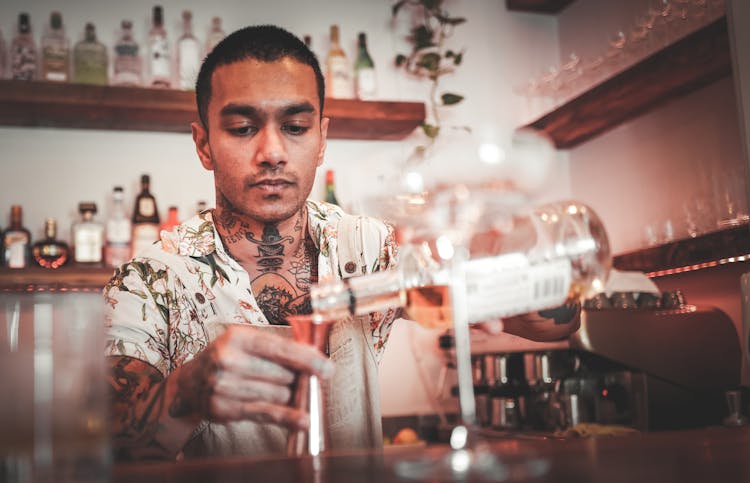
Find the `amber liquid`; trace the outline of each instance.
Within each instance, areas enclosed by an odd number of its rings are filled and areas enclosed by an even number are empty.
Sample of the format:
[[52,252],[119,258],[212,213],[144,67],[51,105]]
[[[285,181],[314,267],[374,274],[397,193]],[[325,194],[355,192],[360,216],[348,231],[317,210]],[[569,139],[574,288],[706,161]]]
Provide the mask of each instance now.
[[415,321],[424,327],[434,329],[438,328],[443,329],[451,328],[453,324],[450,291],[448,285],[434,285],[430,286],[417,287],[406,290],[406,310],[409,318]]

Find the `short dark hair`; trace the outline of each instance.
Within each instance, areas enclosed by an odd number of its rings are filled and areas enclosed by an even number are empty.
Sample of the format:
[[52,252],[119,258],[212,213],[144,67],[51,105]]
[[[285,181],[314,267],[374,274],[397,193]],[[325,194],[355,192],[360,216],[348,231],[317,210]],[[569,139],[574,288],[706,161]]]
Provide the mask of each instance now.
[[325,81],[315,54],[296,36],[284,29],[273,25],[258,25],[245,27],[232,33],[218,43],[212,51],[207,55],[202,64],[196,81],[196,99],[199,116],[205,128],[208,129],[208,107],[212,93],[211,78],[217,67],[230,64],[248,59],[253,59],[263,62],[274,62],[288,57],[311,67],[315,75],[319,100],[321,117],[324,108],[325,88]]

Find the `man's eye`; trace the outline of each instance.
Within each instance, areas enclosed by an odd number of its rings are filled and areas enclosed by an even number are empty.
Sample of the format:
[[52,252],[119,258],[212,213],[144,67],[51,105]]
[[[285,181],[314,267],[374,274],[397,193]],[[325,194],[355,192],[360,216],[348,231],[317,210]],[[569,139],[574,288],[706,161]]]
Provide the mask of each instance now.
[[284,126],[284,130],[290,134],[295,135],[301,135],[306,133],[309,129],[310,128],[306,126],[296,125],[291,124],[293,125],[286,125]]
[[231,134],[239,136],[245,136],[253,134],[256,130],[254,126],[240,126],[236,127],[228,128],[228,130]]

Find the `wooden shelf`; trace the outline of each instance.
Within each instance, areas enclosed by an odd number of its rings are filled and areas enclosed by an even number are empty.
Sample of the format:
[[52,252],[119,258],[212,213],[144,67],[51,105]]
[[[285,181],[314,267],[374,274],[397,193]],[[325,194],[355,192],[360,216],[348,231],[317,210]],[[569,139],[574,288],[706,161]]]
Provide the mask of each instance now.
[[511,11],[516,11],[536,13],[557,14],[573,2],[575,0],[506,0],[506,8]]
[[[182,132],[190,133],[190,123],[197,119],[194,93],[186,91],[114,86],[92,86],[88,85],[0,80],[0,125],[14,126]],[[364,101],[344,99],[326,99],[325,115],[331,118],[328,134],[329,139],[396,140],[407,137],[425,119],[425,105],[419,102]]]
[[693,238],[683,239],[660,245],[617,255],[613,259],[613,266],[620,270],[632,270],[645,272],[649,276],[659,276],[706,268],[737,262],[744,262],[750,260],[750,225],[746,224],[730,227]]
[[39,290],[75,290],[79,289],[100,290],[107,283],[114,273],[114,268],[105,267],[91,267],[79,265],[70,265],[55,269],[46,269],[38,267],[30,267],[23,269],[10,269],[6,267],[0,268],[0,290],[26,290],[30,291]]
[[571,148],[605,132],[670,100],[685,95],[731,74],[731,61],[726,18],[722,17],[634,65],[582,94],[526,126],[548,134],[559,149]]

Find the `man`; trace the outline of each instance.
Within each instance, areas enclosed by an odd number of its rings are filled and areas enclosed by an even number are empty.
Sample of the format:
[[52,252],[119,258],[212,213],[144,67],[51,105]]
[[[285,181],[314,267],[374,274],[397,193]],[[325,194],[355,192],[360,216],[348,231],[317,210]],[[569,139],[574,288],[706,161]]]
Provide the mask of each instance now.
[[[338,245],[355,235],[338,229],[343,213],[335,206],[307,201],[317,168],[323,161],[329,119],[323,117],[324,83],[317,60],[298,38],[275,26],[245,27],[227,37],[205,58],[195,87],[200,121],[192,124],[193,139],[203,167],[214,172],[217,208],[186,221],[137,258],[119,269],[105,289],[109,328],[107,350],[113,399],[111,428],[117,459],[162,459],[283,453],[288,429],[307,428],[307,415],[289,406],[295,373],[312,373],[328,381],[328,411],[332,448],[374,447],[382,441],[377,386],[377,365],[397,311],[393,310],[338,322],[332,329],[329,357],[289,339],[285,317],[310,312],[309,286],[320,281],[392,267],[397,250],[390,227],[376,220],[359,217],[356,228],[369,247],[358,260],[338,260]],[[540,319],[543,337],[561,337],[575,329],[578,319],[563,325]]]

